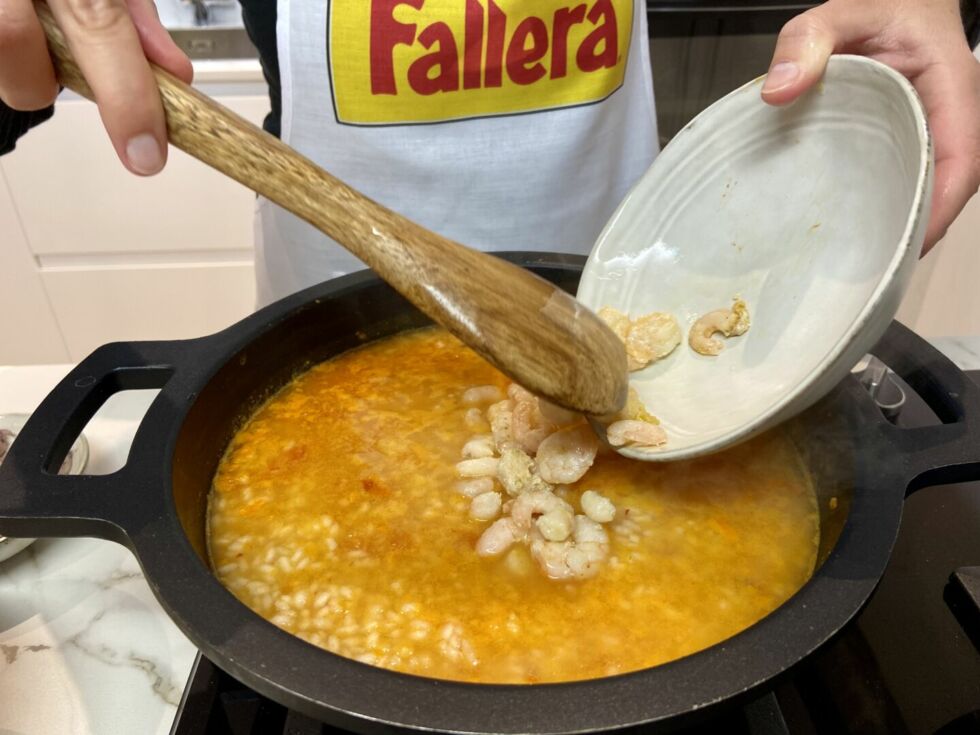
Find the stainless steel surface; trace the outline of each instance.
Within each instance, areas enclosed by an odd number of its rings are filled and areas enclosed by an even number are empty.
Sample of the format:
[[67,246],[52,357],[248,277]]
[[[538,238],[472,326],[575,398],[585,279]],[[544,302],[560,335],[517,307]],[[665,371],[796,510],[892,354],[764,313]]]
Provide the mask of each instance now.
[[663,146],[697,114],[729,92],[765,72],[768,66],[779,29],[793,16],[818,3],[808,2],[779,2],[775,0],[721,0],[714,2],[699,0],[673,0],[662,2],[647,0],[651,55],[660,142]]
[[243,25],[241,9],[236,0],[154,0],[161,21],[177,44],[192,60],[257,59],[257,52],[248,37]]
[[193,60],[236,59],[256,59],[258,55],[244,28],[238,27],[205,27],[169,29],[169,33],[180,48]]
[[812,2],[788,2],[765,0],[759,0],[755,2],[736,2],[732,0],[707,1],[703,0],[647,0],[647,10],[649,14],[662,13],[728,13],[782,11],[793,11],[797,12],[808,9],[818,3]]
[[237,0],[154,0],[162,24],[169,29],[181,29],[199,26],[224,27],[243,27],[241,9]]

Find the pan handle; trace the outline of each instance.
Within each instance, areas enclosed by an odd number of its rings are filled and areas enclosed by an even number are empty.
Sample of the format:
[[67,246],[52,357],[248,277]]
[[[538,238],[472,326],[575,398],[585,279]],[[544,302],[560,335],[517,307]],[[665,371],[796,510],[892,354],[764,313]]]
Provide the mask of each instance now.
[[871,351],[897,374],[925,401],[942,423],[938,425],[902,429],[888,425],[902,454],[898,460],[904,463],[906,476],[909,480],[907,494],[926,486],[980,480],[980,387],[940,352],[898,322],[893,322],[880,342]]
[[[16,537],[46,535],[63,537],[90,536],[123,542],[125,534],[119,521],[124,515],[124,508],[135,500],[126,490],[132,486],[126,467],[109,475],[58,475],[58,470],[71,447],[87,423],[109,397],[120,391],[163,388],[178,369],[178,357],[185,362],[190,355],[189,341],[112,343],[99,348],[72,370],[50,393],[30,417],[12,445],[0,468],[0,534]],[[38,533],[38,521],[43,521],[43,533]]]

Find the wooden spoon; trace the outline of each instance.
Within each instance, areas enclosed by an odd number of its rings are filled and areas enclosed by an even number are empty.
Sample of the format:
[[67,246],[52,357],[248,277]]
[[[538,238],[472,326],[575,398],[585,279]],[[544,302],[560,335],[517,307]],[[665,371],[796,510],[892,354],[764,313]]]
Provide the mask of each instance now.
[[[616,412],[625,404],[628,383],[625,351],[620,341],[600,319],[568,295],[528,271],[435,234],[362,195],[277,139],[152,64],[166,115],[170,143],[295,214],[347,248],[434,321],[438,322],[519,384],[561,406],[584,413],[598,415]],[[95,99],[46,3],[37,2],[36,9],[47,36],[60,83],[89,99]]]

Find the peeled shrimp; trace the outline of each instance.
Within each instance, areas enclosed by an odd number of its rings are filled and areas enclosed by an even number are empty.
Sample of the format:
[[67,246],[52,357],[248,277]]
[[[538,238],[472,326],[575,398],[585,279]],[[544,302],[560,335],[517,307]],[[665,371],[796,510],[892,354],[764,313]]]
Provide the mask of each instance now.
[[574,517],[574,524],[573,539],[577,544],[586,543],[594,543],[608,545],[609,541],[607,533],[601,524],[581,514]]
[[598,417],[599,421],[604,424],[609,424],[618,421],[628,419],[643,421],[656,425],[659,425],[659,419],[648,411],[640,398],[638,393],[634,387],[630,386],[628,389],[628,395],[626,404],[622,410],[614,414],[609,414]]
[[672,352],[680,342],[682,337],[679,325],[674,317],[668,313],[654,312],[644,315],[632,320],[625,314],[611,307],[603,307],[598,313],[599,317],[605,321],[624,344],[628,360],[628,370],[633,371],[640,370],[655,361],[664,358]]
[[470,514],[473,518],[484,521],[493,519],[500,513],[501,505],[501,496],[499,492],[485,492],[473,498],[470,508]]
[[542,415],[539,406],[539,399],[518,384],[511,384],[508,388],[508,396],[512,403],[511,437],[527,454],[534,454],[543,439],[557,428]]
[[566,540],[573,530],[574,510],[569,504],[549,491],[535,491],[519,495],[514,502],[509,515],[517,528],[525,532],[531,531],[533,524],[544,537],[552,542]]
[[512,435],[514,439],[523,450],[530,454],[536,453],[541,443],[555,428],[545,421],[538,407],[538,400],[532,396],[529,400],[517,402],[512,415]]
[[621,413],[620,418],[638,420],[653,424],[659,424],[659,420],[647,410],[635,388],[630,386],[628,390],[627,404]]
[[477,554],[481,556],[495,556],[500,554],[524,536],[509,517],[499,519],[486,529],[478,541],[476,547]]
[[461,454],[464,459],[475,459],[495,456],[495,444],[492,435],[480,435],[470,439],[462,448]]
[[637,318],[632,323],[625,344],[628,360],[628,369],[633,372],[669,355],[681,342],[682,336],[680,328],[675,318],[668,313],[654,312]]
[[491,477],[497,474],[498,459],[493,457],[484,457],[473,459],[466,459],[456,464],[457,473],[460,477],[467,478],[471,478],[488,476]]
[[578,425],[555,432],[540,443],[536,457],[537,474],[547,482],[555,484],[566,484],[575,482],[580,479],[593,464],[599,445],[595,436],[587,425]]
[[488,385],[469,388],[465,391],[462,398],[464,404],[473,404],[492,403],[500,401],[503,396],[498,386]]
[[517,383],[511,383],[507,389],[507,397],[515,403],[526,402],[536,400],[535,396]]
[[458,481],[455,485],[455,490],[461,494],[471,498],[492,491],[494,487],[494,480],[490,477],[485,476]]
[[748,329],[751,323],[747,307],[743,301],[738,299],[734,303],[731,309],[721,309],[710,312],[700,317],[690,329],[688,340],[690,347],[701,355],[714,356],[720,353],[724,346],[722,341],[712,336],[719,332],[727,338],[744,334]]
[[612,307],[606,306],[601,308],[597,314],[625,344],[631,325],[629,317],[625,314]]
[[539,490],[520,495],[515,499],[510,512],[511,516],[517,527],[523,530],[529,530],[533,521],[542,515],[556,509],[563,509],[572,510],[571,506],[548,490]]
[[608,523],[614,519],[616,511],[614,504],[607,498],[596,491],[592,490],[587,490],[582,494],[580,502],[583,511],[587,517],[596,522],[601,523]]
[[487,410],[487,419],[491,425],[492,435],[499,451],[506,445],[513,442],[513,432],[512,427],[514,403],[508,398],[490,406]]
[[666,443],[667,439],[666,433],[662,427],[645,421],[631,420],[622,420],[610,424],[606,429],[606,439],[611,446],[618,447],[626,444],[653,447],[660,446]]
[[534,461],[518,447],[508,446],[503,448],[497,467],[497,477],[509,495],[517,496],[525,492],[550,490],[550,485],[534,473]]
[[574,519],[574,528],[571,540],[556,542],[537,537],[532,540],[530,549],[532,556],[547,575],[553,579],[587,578],[596,574],[609,552],[609,543],[608,536],[602,526],[583,515],[577,515]]
[[473,407],[466,411],[464,417],[464,421],[466,425],[470,430],[477,431],[485,430],[488,422],[483,415],[483,413],[479,408]]
[[556,508],[540,516],[535,522],[536,527],[543,537],[549,541],[565,541],[572,533],[574,515],[572,511],[561,508]]

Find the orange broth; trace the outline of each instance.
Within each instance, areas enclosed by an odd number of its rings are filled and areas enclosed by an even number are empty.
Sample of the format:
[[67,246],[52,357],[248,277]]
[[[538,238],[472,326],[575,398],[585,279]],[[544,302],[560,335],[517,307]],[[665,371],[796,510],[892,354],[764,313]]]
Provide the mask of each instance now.
[[508,379],[444,331],[430,328],[388,338],[345,353],[302,374],[266,402],[234,437],[216,475],[209,506],[209,546],[213,566],[222,582],[251,609],[288,631],[335,653],[387,668],[431,677],[489,683],[539,683],[595,678],[654,666],[702,650],[752,625],[790,597],[813,574],[819,533],[815,495],[792,445],[780,435],[768,435],[720,455],[686,463],[648,464],[603,451],[585,477],[570,488],[569,503],[587,489],[597,489],[620,509],[609,527],[610,556],[595,578],[555,582],[545,577],[522,546],[496,558],[479,558],[473,546],[489,523],[469,517],[469,499],[453,491],[461,446],[474,434],[464,421],[463,391],[472,386],[494,384],[505,390]]

